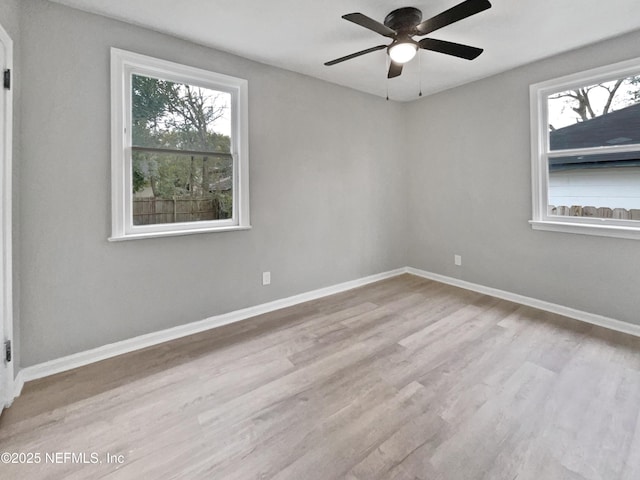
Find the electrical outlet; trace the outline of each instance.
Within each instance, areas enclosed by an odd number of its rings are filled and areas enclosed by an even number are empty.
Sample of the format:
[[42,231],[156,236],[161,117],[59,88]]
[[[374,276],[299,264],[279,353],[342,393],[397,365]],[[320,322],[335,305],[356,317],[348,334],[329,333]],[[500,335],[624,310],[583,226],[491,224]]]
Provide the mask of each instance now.
[[462,264],[462,259],[461,255],[456,255],[458,254],[454,255],[454,264],[457,266],[461,266]]
[[269,285],[271,282],[271,273],[269,272],[263,272],[262,275],[262,284],[265,285]]

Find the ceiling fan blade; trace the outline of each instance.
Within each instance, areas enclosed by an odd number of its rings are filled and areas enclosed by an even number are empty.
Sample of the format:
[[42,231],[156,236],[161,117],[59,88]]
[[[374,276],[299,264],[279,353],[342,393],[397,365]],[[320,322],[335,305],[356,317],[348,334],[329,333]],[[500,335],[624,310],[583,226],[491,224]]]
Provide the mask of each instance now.
[[400,64],[392,61],[391,60],[388,74],[388,78],[394,78],[402,74],[403,64]]
[[350,13],[342,16],[343,19],[350,21],[356,24],[380,34],[392,38],[396,35],[395,31],[381,23],[380,23],[361,13]]
[[472,60],[479,56],[483,51],[483,49],[446,41],[428,38],[418,41],[420,48],[437,52],[462,58],[469,60]]
[[341,62],[355,58],[369,53],[387,48],[387,45],[381,45],[364,50],[342,57],[333,60],[328,62],[324,63],[325,66],[329,66],[334,65]]
[[416,26],[417,35],[426,35],[436,30],[491,8],[491,3],[487,0],[467,0],[429,19],[424,21]]

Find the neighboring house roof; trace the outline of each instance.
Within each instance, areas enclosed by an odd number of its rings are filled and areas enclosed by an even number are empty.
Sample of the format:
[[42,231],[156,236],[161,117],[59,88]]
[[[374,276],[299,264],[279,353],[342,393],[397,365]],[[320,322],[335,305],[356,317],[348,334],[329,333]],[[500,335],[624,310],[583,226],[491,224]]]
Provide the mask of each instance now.
[[232,189],[232,177],[228,176],[217,181],[209,184],[209,192],[219,192],[228,191]]
[[[550,132],[550,146],[552,151],[573,148],[587,148],[613,145],[640,144],[640,103],[604,115]],[[619,166],[640,166],[640,154],[635,152],[629,153],[550,158],[550,170],[558,170],[570,168],[595,168]]]

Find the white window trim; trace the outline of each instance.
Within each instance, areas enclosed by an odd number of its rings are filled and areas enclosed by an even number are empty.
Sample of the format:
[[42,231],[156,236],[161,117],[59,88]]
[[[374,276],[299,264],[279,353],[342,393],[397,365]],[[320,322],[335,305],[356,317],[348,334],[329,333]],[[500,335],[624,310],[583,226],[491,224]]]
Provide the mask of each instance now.
[[[112,225],[112,235],[108,240],[115,241],[214,232],[250,229],[248,161],[248,82],[242,79],[151,57],[111,47],[111,121]],[[231,95],[232,110],[231,127],[231,152],[233,160],[233,211],[231,219],[169,224],[143,225],[134,226],[132,221],[131,162],[131,132],[126,130],[126,125],[130,125],[131,108],[130,81],[134,73],[226,92]]]
[[640,58],[626,61],[577,73],[535,84],[530,86],[531,135],[532,155],[532,219],[530,223],[533,229],[560,232],[632,239],[640,239],[640,222],[636,221],[585,217],[553,216],[548,214],[548,160],[550,156],[567,156],[585,154],[596,154],[635,151],[640,150],[640,145],[609,146],[580,149],[557,150],[551,153],[549,149],[547,97],[552,94],[586,85],[622,78],[640,73]]

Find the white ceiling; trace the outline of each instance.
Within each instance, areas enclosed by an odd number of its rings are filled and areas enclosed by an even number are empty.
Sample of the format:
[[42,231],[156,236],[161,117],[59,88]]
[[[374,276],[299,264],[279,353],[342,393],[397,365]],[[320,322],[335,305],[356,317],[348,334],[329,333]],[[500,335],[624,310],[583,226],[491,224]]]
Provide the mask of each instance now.
[[146,27],[244,57],[384,97],[388,89],[391,100],[409,101],[417,98],[421,76],[422,92],[426,95],[498,73],[546,57],[640,28],[640,0],[491,0],[493,8],[432,33],[429,37],[485,48],[485,52],[475,60],[470,61],[422,50],[419,58],[406,65],[401,77],[386,80],[386,50],[379,51],[330,67],[322,65],[326,61],[377,45],[389,43],[388,39],[341,18],[345,13],[360,12],[381,22],[391,10],[406,6],[414,6],[422,10],[424,20],[461,2],[461,0],[425,0],[409,2],[405,0],[151,0],[51,0],[73,7]]

